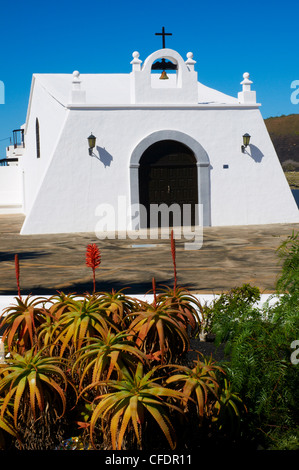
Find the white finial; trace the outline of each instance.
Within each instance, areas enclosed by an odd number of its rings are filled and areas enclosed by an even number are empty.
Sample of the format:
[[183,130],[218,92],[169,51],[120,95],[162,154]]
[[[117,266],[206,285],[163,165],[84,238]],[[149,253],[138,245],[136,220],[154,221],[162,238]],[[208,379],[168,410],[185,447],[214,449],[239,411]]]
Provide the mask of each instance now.
[[76,70],[73,73],[73,83],[77,83],[81,81],[80,78],[80,72]]
[[196,62],[197,61],[193,60],[193,54],[192,52],[188,52],[187,55],[187,60],[185,62],[187,65],[190,71],[194,71],[194,66]]
[[81,80],[79,71],[75,70],[73,73],[72,88],[70,98],[70,102],[73,103],[85,103],[86,101],[86,92],[82,90],[81,89]]
[[132,54],[133,58],[137,58],[138,59],[140,55],[141,54],[137,51],[134,51]]
[[130,62],[132,66],[132,70],[135,71],[140,71],[142,62],[139,58],[140,54],[138,51],[134,51],[132,55],[133,56],[133,60]]
[[238,98],[240,103],[252,103],[250,104],[256,103],[256,92],[251,90],[251,85],[253,82],[249,79],[249,75],[250,76],[248,72],[243,73],[243,81],[241,82],[242,88],[242,92],[238,92]]
[[250,91],[251,89],[251,84],[253,83],[250,79],[249,81],[249,76],[250,76],[248,72],[245,72],[243,75],[244,80],[241,83],[242,86],[243,84],[243,91]]

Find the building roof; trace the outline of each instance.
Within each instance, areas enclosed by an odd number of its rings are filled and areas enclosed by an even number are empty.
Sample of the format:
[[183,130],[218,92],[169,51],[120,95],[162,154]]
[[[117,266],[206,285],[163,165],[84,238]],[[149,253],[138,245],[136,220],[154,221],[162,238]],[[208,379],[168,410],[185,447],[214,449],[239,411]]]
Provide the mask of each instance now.
[[[80,74],[81,90],[86,92],[86,105],[131,105],[131,74]],[[72,88],[73,78],[73,74],[34,74],[34,77],[45,90],[64,106],[67,106],[70,102],[70,95]],[[235,104],[239,103],[238,99],[206,86],[198,81],[198,104],[211,104],[216,105]],[[159,74],[152,74],[152,79],[153,87],[158,86]],[[174,85],[175,75],[169,74],[168,86]]]

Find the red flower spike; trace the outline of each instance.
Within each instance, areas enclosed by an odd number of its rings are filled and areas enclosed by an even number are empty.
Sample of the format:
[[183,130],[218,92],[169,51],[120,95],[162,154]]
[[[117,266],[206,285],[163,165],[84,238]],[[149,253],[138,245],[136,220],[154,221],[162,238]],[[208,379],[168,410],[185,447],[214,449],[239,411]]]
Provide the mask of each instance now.
[[154,305],[156,308],[156,284],[154,276],[152,279],[153,292],[154,298]]
[[19,298],[21,299],[20,284],[19,279],[20,279],[19,262],[18,254],[15,254],[15,270],[17,283],[18,293]]
[[93,271],[93,282],[94,288],[93,292],[95,292],[95,270],[100,264],[101,260],[101,256],[100,251],[97,246],[96,244],[90,244],[87,246],[86,253],[86,265],[92,269]]
[[171,232],[171,250],[173,262],[174,272],[174,290],[176,289],[177,281],[176,261],[176,253],[175,244],[175,240],[173,236],[173,229]]

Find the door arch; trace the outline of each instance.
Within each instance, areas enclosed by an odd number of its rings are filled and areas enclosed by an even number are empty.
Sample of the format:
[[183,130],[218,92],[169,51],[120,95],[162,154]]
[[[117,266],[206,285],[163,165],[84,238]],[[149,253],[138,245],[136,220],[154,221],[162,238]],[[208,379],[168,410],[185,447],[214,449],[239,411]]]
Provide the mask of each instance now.
[[[198,202],[198,188],[196,159],[191,149],[184,144],[174,140],[161,140],[149,146],[141,156],[139,164],[139,200],[146,210],[142,215],[140,222],[142,228],[153,226],[163,226],[184,225],[184,218],[187,214],[187,225],[195,225],[196,215],[196,210]],[[151,218],[151,207],[161,206],[163,204],[174,211],[168,209],[163,221],[162,212],[157,213],[155,219]]]
[[198,204],[203,206],[203,218],[201,222],[205,226],[211,225],[210,204],[210,163],[208,155],[200,143],[190,136],[182,132],[174,130],[160,130],[148,135],[137,144],[131,155],[130,164],[130,181],[131,213],[132,227],[137,228],[136,220],[138,220],[137,211],[141,212],[138,208],[140,204],[139,183],[139,171],[141,158],[148,148],[154,144],[163,141],[174,141],[178,144],[183,144],[188,148],[188,152],[191,152],[196,161],[195,164],[197,168]]

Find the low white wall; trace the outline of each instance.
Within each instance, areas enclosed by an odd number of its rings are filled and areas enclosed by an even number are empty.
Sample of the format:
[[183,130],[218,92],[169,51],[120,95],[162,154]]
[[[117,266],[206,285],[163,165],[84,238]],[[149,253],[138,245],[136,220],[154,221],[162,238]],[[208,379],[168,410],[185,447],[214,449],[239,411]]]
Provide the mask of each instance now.
[[[4,309],[16,303],[15,296],[10,296],[2,295],[0,298],[0,315],[2,314]],[[257,307],[261,308],[268,300],[271,306],[277,301],[277,296],[270,294],[261,294],[261,300],[257,303]],[[208,304],[214,300],[219,297],[219,295],[207,294],[201,295],[195,295],[195,297],[199,299],[202,304]],[[135,295],[130,293],[130,297],[142,300],[146,300],[151,302],[153,299],[153,295],[141,294]],[[49,294],[44,296],[37,296],[41,297],[50,298]]]
[[0,166],[0,214],[18,213],[22,213],[23,195],[22,171],[19,166]]

